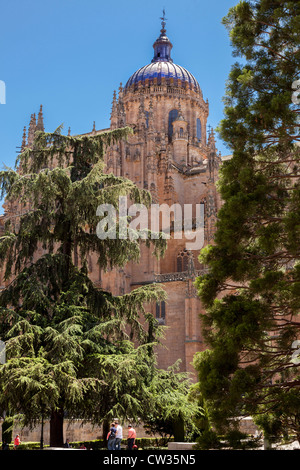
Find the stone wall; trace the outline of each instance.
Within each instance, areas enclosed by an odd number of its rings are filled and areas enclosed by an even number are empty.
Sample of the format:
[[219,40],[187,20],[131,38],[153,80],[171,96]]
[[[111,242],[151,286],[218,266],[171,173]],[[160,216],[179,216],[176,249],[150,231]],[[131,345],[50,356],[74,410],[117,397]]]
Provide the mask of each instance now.
[[[64,426],[64,441],[68,438],[70,442],[79,441],[86,441],[102,439],[102,426],[94,426],[90,423],[83,423],[79,420],[70,421],[65,419]],[[12,436],[14,438],[16,434],[19,434],[21,442],[39,442],[41,438],[41,426],[40,424],[31,429],[27,427],[22,428],[22,426],[16,423],[14,427]],[[50,445],[50,428],[49,423],[47,420],[44,424],[44,445]],[[140,438],[145,437],[149,437],[145,432],[143,426],[136,426],[137,437]],[[127,427],[128,423],[123,424],[123,437],[126,438],[127,434]],[[0,426],[2,426],[3,420],[0,420]],[[1,442],[1,435],[0,440]]]
[[239,427],[240,431],[247,434],[255,435],[255,434],[260,432],[258,428],[254,423],[251,417],[246,417],[241,419]]

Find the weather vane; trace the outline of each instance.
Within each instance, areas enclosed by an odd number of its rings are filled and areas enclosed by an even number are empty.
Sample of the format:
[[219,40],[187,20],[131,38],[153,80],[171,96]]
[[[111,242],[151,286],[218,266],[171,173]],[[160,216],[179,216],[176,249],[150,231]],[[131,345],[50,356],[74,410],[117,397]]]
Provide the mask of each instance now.
[[165,30],[166,22],[167,18],[165,16],[165,7],[163,10],[163,16],[159,18],[162,20],[162,29]]

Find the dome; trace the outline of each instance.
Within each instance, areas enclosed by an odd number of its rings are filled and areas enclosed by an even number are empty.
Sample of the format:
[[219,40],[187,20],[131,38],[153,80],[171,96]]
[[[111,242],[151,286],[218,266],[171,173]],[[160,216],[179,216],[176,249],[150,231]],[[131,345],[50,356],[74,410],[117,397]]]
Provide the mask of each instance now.
[[163,77],[167,79],[177,79],[181,80],[183,87],[187,83],[191,87],[200,92],[200,87],[196,79],[191,73],[181,66],[175,64],[169,61],[160,61],[158,62],[153,62],[149,64],[142,67],[138,70],[130,77],[125,86],[125,89],[127,89],[133,85],[138,85],[139,82],[145,83],[146,79],[152,80],[157,77],[157,84],[160,84]]
[[160,36],[155,42],[153,46],[154,50],[154,57],[150,64],[144,66],[137,70],[128,80],[125,86],[125,91],[133,86],[136,87],[140,83],[145,84],[145,80],[149,79],[149,84],[153,79],[157,79],[157,85],[161,84],[162,78],[166,79],[167,83],[171,84],[171,79],[178,80],[180,81],[182,86],[188,86],[196,91],[201,92],[199,84],[193,75],[183,67],[175,64],[171,58],[171,54],[172,44],[166,34],[164,17],[162,19],[162,27]]

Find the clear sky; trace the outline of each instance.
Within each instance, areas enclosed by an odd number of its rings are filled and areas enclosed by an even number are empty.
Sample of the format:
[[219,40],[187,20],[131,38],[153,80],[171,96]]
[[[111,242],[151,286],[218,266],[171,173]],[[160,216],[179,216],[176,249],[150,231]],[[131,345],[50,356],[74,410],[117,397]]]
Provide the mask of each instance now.
[[[23,126],[28,127],[31,113],[38,113],[40,104],[43,104],[45,131],[53,131],[63,122],[65,134],[71,128],[71,134],[91,132],[94,120],[98,129],[109,127],[109,123],[113,93],[123,83],[139,68],[151,62],[153,55],[153,43],[160,34],[162,9],[165,8],[167,20],[167,34],[173,45],[172,54],[173,61],[189,70],[199,82],[205,99],[210,102],[210,115],[207,123],[216,128],[223,115],[223,100],[225,85],[231,66],[237,59],[233,57],[227,30],[220,22],[231,6],[237,5],[238,0],[152,0],[148,2],[130,0],[2,0],[0,8],[1,21],[0,38],[1,55],[0,66],[0,79],[6,84],[6,104],[0,104],[0,165],[13,166],[22,140]],[[218,147],[223,155],[230,153],[223,143],[218,140]]]

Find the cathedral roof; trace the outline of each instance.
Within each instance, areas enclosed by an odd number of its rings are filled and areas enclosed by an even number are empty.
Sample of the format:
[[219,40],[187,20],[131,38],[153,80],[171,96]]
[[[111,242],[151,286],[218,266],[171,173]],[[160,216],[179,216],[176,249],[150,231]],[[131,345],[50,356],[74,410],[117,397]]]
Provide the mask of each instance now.
[[127,90],[132,86],[137,86],[141,81],[141,84],[145,84],[145,80],[149,79],[149,83],[156,78],[157,80],[157,85],[161,83],[162,78],[165,78],[167,82],[171,83],[170,79],[179,80],[182,86],[188,85],[188,86],[196,91],[201,92],[199,84],[193,75],[183,67],[173,63],[171,56],[172,43],[166,35],[165,22],[164,16],[162,19],[162,27],[160,35],[153,45],[154,51],[154,56],[150,64],[145,65],[139,69],[130,77],[125,86],[125,91]]

